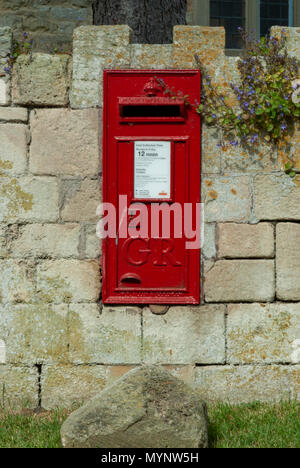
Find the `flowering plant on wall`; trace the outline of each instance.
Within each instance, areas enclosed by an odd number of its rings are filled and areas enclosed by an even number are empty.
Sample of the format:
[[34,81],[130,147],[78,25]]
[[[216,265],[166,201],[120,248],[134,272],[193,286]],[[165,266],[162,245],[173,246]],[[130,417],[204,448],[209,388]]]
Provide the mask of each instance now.
[[[228,98],[222,91],[221,87],[213,87],[211,78],[203,69],[199,60],[196,56],[203,74],[203,88],[201,104],[195,103],[195,110],[202,115],[207,124],[221,129],[222,137],[220,145],[231,145],[236,146],[240,144],[247,146],[257,145],[262,141],[277,144],[290,130],[295,122],[300,120],[300,93],[299,62],[294,58],[289,56],[287,52],[284,37],[280,40],[272,36],[258,40],[251,39],[248,34],[241,31],[245,46],[243,57],[238,62],[238,68],[240,76],[240,83],[230,83],[235,97],[236,104],[232,106]],[[292,165],[288,163],[285,168],[289,175],[295,176]]]

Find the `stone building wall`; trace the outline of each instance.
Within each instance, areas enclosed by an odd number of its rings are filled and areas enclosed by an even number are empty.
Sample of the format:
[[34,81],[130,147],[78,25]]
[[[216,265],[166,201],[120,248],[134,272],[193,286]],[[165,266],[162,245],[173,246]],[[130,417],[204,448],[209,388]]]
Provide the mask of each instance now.
[[[104,68],[196,68],[194,53],[198,53],[217,83],[230,92],[229,81],[237,76],[236,59],[224,55],[224,29],[178,26],[174,28],[174,43],[169,45],[131,45],[129,28],[125,26],[83,27],[74,30],[74,56],[37,54],[19,57],[9,78],[0,78],[0,258],[0,389],[6,404],[52,407],[59,406],[69,407],[94,395],[107,384],[141,362],[160,363],[199,390],[205,399],[238,403],[256,400],[300,399],[300,190],[298,178],[292,180],[280,170],[285,156],[283,149],[275,153],[267,144],[257,152],[247,153],[237,147],[224,152],[218,146],[216,130],[202,126],[202,198],[205,205],[205,242],[202,254],[202,297],[200,306],[170,307],[163,316],[153,313],[150,307],[104,306],[101,302],[100,242],[95,234],[96,208],[101,198],[102,72]],[[299,29],[290,28],[288,32],[288,50],[300,58]],[[0,30],[0,61],[10,52],[11,31],[6,28]],[[298,130],[292,138],[289,151],[299,160],[300,134]]]

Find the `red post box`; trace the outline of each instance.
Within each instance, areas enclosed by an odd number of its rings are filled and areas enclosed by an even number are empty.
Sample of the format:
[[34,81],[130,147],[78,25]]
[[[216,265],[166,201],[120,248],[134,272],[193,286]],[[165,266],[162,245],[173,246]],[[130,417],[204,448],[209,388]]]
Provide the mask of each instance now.
[[[123,303],[148,304],[198,304],[200,299],[200,246],[188,248],[188,242],[192,237],[188,233],[196,223],[200,201],[200,118],[193,107],[194,102],[200,100],[200,72],[195,70],[142,70],[106,70],[104,74],[104,124],[103,147],[103,188],[104,218],[107,214],[106,204],[115,207],[116,221],[114,227],[103,241],[103,302],[111,304]],[[187,94],[191,105],[186,105]],[[174,91],[165,92],[167,88]]]

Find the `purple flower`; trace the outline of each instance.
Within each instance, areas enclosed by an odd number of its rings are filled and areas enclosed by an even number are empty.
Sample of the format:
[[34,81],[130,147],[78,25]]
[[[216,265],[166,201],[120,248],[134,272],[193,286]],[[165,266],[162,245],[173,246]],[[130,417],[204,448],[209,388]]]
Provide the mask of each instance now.
[[280,126],[283,131],[285,131],[287,129],[287,125],[284,123],[282,123],[281,126]]
[[258,135],[256,134],[255,134],[250,138],[250,142],[253,143],[258,139]]
[[25,31],[23,35],[24,35],[24,38],[27,38],[28,36],[28,35]]

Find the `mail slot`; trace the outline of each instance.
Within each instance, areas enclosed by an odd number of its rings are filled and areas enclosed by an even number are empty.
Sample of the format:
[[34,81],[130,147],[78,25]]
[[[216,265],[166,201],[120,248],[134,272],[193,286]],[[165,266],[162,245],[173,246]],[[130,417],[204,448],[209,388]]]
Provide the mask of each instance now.
[[191,247],[193,240],[191,234],[200,229],[197,223],[200,200],[200,118],[192,105],[200,99],[200,72],[196,70],[105,70],[104,74],[103,163],[103,206],[112,206],[115,214],[115,226],[103,241],[102,269],[103,273],[103,302],[110,304],[198,304],[200,299],[200,249],[198,245]]

